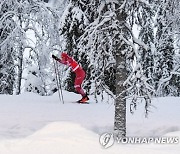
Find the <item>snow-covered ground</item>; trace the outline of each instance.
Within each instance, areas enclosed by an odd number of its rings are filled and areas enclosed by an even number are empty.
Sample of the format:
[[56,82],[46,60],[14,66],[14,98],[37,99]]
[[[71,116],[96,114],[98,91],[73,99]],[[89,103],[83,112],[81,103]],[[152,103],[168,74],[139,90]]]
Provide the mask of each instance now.
[[[32,93],[24,93],[18,96],[0,95],[0,154],[77,154],[102,154],[117,154],[121,153],[134,154],[147,154],[151,153],[156,154],[167,154],[171,153],[176,154],[180,154],[180,143],[176,144],[121,144],[115,143],[112,147],[105,149],[99,144],[99,136],[105,132],[111,133],[113,131],[114,115],[114,105],[111,103],[95,103],[92,96],[90,100],[90,104],[81,104],[73,103],[74,101],[80,99],[79,95],[63,91],[65,103],[64,105],[59,101],[57,93],[52,96],[43,97]],[[154,99],[152,103],[154,107],[152,107],[148,118],[145,118],[143,108],[143,103],[138,105],[138,110],[133,115],[129,113],[129,107],[127,104],[127,136],[135,137],[160,137],[164,136],[175,137],[180,137],[180,98],[170,97]]]

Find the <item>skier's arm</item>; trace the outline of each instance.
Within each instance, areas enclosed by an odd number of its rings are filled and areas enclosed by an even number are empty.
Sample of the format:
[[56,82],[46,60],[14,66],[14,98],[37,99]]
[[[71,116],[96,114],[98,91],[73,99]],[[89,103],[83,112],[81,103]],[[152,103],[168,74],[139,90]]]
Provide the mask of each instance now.
[[57,61],[59,62],[66,65],[68,64],[67,61],[64,61],[60,59]]
[[52,58],[61,63],[67,65],[67,62],[65,61],[63,61],[54,55],[52,55]]

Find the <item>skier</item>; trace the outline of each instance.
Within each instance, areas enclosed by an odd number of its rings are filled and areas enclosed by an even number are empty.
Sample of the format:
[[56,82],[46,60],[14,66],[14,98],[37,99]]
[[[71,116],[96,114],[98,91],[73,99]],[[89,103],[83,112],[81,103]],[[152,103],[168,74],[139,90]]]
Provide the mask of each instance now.
[[60,59],[54,55],[52,55],[52,58],[61,63],[69,66],[76,75],[74,85],[75,88],[78,93],[81,94],[82,98],[82,99],[77,102],[82,103],[86,103],[89,99],[87,95],[82,88],[81,85],[84,79],[86,74],[85,73],[85,72],[81,66],[71,57],[66,53],[61,53],[61,59]]

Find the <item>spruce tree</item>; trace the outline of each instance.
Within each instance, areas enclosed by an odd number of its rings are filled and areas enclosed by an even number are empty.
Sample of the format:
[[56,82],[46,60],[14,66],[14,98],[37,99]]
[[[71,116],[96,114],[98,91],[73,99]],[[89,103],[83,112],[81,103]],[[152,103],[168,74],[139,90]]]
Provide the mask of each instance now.
[[15,73],[14,66],[14,58],[13,60],[14,54],[14,43],[12,33],[15,27],[15,23],[13,19],[13,14],[8,11],[13,11],[14,2],[12,1],[3,1],[1,2],[0,17],[0,59],[0,94],[13,94],[14,83],[15,79],[14,77]]
[[[143,41],[149,48],[146,51],[144,48],[140,47],[139,50],[141,58],[142,68],[144,72],[144,74],[147,78],[149,83],[154,86],[155,86],[153,75],[154,65],[154,57],[156,52],[154,40],[155,39],[154,36],[155,34],[153,18],[155,14],[154,10],[148,5],[144,3],[138,3],[139,6],[136,11],[137,11],[137,13],[133,19],[134,21],[134,25],[136,25],[137,26],[139,30],[138,35],[139,40]],[[151,0],[149,0],[148,3],[149,5],[151,2]]]
[[[156,51],[155,60],[155,67],[154,71],[155,77],[155,85],[159,96],[164,96],[171,95],[172,91],[173,91],[171,88],[172,79],[170,83],[170,80],[171,72],[173,69],[173,58],[175,54],[174,45],[174,38],[173,27],[173,23],[171,20],[173,15],[174,9],[174,4],[173,6],[174,1],[168,1],[170,0],[166,1],[160,2],[158,1],[156,4],[158,9],[157,12],[157,28],[155,44],[157,52]],[[157,6],[160,5],[161,7]]]
[[[84,33],[84,29],[88,22],[85,15],[83,8],[86,7],[85,4],[78,1],[72,0],[68,5],[62,17],[63,17],[60,30],[61,34],[64,36],[65,40],[65,47],[64,51],[68,53],[71,56],[82,66],[86,73],[86,80],[85,87],[87,91],[88,92],[90,88],[90,83],[88,79],[90,79],[90,69],[88,66],[89,61],[87,57],[86,53],[80,53],[80,49],[78,47],[78,40],[83,33]],[[66,84],[66,90],[75,92],[74,85],[75,74],[73,72],[69,72],[69,75],[65,82]]]

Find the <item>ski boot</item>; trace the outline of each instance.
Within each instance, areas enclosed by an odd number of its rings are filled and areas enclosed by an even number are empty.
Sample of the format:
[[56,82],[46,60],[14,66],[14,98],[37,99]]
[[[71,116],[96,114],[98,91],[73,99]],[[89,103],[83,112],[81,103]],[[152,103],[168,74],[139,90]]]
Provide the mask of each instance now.
[[89,96],[88,98],[87,94],[83,97],[82,98],[82,99],[77,102],[80,103],[87,103],[87,101],[89,100]]

